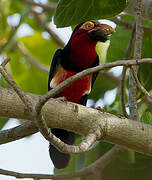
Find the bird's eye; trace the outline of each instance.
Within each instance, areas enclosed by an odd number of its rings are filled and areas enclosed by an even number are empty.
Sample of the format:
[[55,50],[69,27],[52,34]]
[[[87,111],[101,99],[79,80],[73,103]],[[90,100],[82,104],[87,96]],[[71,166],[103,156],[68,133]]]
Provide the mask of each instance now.
[[91,27],[91,25],[89,23],[85,25],[86,30],[87,29],[90,29]]
[[85,23],[84,23],[81,28],[88,31],[89,30],[93,29],[94,27],[94,23],[90,21],[89,21]]

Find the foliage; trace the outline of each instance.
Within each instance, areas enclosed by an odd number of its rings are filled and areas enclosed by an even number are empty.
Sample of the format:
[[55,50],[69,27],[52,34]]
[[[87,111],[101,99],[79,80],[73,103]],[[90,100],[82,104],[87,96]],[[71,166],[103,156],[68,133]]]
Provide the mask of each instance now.
[[[4,0],[0,2],[0,53],[1,57],[10,56],[12,60],[7,68],[9,72],[22,90],[38,94],[43,94],[47,92],[47,83],[48,75],[40,70],[29,62],[18,47],[18,43],[23,43],[30,56],[36,59],[41,64],[49,66],[54,53],[59,47],[54,41],[52,37],[45,38],[43,35],[45,31],[44,28],[45,24],[51,21],[53,13],[51,10],[49,12],[45,11],[43,18],[44,22],[40,25],[37,21],[36,17],[31,13],[31,5],[25,5],[25,1],[18,1]],[[91,19],[110,18],[120,13],[127,5],[128,1],[124,0],[113,0],[109,1],[105,0],[96,1],[90,0],[60,0],[58,6],[54,19],[57,26],[60,27],[71,26],[86,20]],[[105,180],[113,178],[119,180],[123,179],[127,180],[144,179],[151,179],[151,173],[152,161],[151,157],[137,153],[134,156],[135,161],[131,162],[131,154],[127,150],[123,155],[110,163],[103,171],[103,179]],[[106,62],[110,62],[124,58],[128,44],[131,32],[131,30],[117,25],[115,34],[110,39],[110,44],[109,49],[105,48],[103,54],[107,55]],[[61,172],[69,172],[74,171],[85,165],[88,166],[112,147],[111,144],[105,142],[103,143],[98,143],[88,152],[75,156],[74,154],[69,167]],[[101,98],[105,101],[105,95],[107,91],[116,88],[119,90],[117,83],[100,75],[97,79],[90,97],[96,103]],[[143,122],[152,124],[152,116],[150,107],[144,100],[144,94],[138,90],[138,107],[142,123]],[[152,77],[151,65],[142,65],[139,69],[138,76],[140,81],[148,91],[152,91],[152,85],[151,81]],[[152,35],[150,32],[145,32],[144,36],[142,57],[151,57]],[[117,114],[121,114],[120,97],[118,92],[114,102],[113,102],[108,106],[105,105],[105,110]],[[34,31],[29,35],[24,36],[24,30],[21,34],[25,37],[19,37],[18,33],[24,23]],[[15,25],[11,25],[8,20],[14,14],[19,15],[20,21]],[[121,19],[126,22],[132,23],[134,20],[133,16],[125,14]],[[4,118],[0,118],[0,130],[9,119]],[[2,77],[0,77],[0,85],[4,87],[8,86]],[[125,92],[127,96],[129,86],[127,80]],[[57,2],[57,0],[49,0],[48,3]],[[152,24],[147,19],[144,24]],[[131,58],[134,56],[132,51]],[[62,171],[55,170],[55,172],[60,172]],[[81,140],[80,136],[77,141]]]
[[108,18],[112,17],[118,14],[123,10],[124,10],[127,4],[127,1],[125,0],[116,0],[110,1],[104,0],[100,1],[88,0],[61,0],[59,4],[58,5],[55,16],[55,23],[56,23],[58,27],[63,27],[75,24],[79,24],[81,22],[92,19],[93,20]]

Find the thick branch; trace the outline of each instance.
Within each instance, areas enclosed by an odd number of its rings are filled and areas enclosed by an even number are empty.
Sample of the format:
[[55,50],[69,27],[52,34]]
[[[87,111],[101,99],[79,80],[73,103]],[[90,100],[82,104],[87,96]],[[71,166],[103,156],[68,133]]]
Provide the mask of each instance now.
[[23,102],[26,106],[28,111],[31,112],[33,111],[33,109],[29,100],[26,96],[24,92],[19,88],[15,82],[7,72],[5,68],[5,66],[10,60],[10,58],[8,58],[4,60],[0,66],[0,72],[3,76],[4,78],[8,83],[14,90],[18,95]]
[[69,85],[80,78],[92,73],[97,72],[101,70],[103,70],[118,66],[125,66],[127,67],[132,65],[136,65],[139,64],[137,65],[144,63],[152,63],[152,58],[147,58],[143,59],[139,60],[141,61],[133,60],[123,60],[117,61],[103,65],[100,65],[93,68],[89,68],[80,72],[73,76],[69,78],[65,81],[60,84],[56,87],[43,96],[40,100],[40,101],[37,106],[36,109],[37,112],[40,113],[42,107],[47,101],[50,97],[52,97],[58,93],[62,91],[62,89],[63,89],[68,85]]
[[[119,144],[131,149],[148,154],[152,154],[152,127],[149,125],[127,119],[125,118],[123,119],[108,113],[102,113],[94,109],[79,105],[68,102],[66,103],[62,103],[55,99],[50,99],[44,106],[42,110],[42,114],[47,121],[47,125],[52,128],[63,128],[74,132],[80,134],[87,135],[89,131],[96,132],[97,138],[98,140],[102,139],[116,144]],[[0,88],[0,97],[1,101],[0,106],[0,116],[5,117],[12,117],[16,118],[33,120],[33,115],[27,114],[25,110],[25,106],[20,99],[13,90],[8,89]],[[28,135],[28,129],[34,125],[29,125],[26,130],[23,129],[21,137],[17,130],[18,128],[14,129],[14,131],[10,132],[11,137],[4,133],[0,131],[0,144],[6,143],[16,139],[24,138],[22,137],[35,133],[36,129],[30,129],[30,133]],[[33,107],[40,100],[40,96],[30,94],[26,94],[31,100]]]

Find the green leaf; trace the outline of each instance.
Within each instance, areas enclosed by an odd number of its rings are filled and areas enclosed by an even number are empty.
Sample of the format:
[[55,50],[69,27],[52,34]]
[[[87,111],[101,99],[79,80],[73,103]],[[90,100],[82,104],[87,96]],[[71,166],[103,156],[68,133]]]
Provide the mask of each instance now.
[[48,78],[46,74],[42,72],[41,72],[36,68],[27,62],[26,59],[23,58],[22,54],[18,51],[14,51],[10,53],[7,54],[11,57],[12,61],[10,63],[11,71],[11,75],[12,77],[18,85],[23,91],[27,91],[33,93],[39,94],[43,94],[47,92],[47,80]]
[[11,3],[10,8],[9,15],[11,15],[15,13],[19,13],[23,10],[25,3],[22,2],[24,1],[16,1],[15,4],[12,0]]
[[147,124],[151,124],[152,126],[152,113],[148,111],[145,111],[142,116],[140,120],[142,121],[140,122],[143,122]]
[[80,23],[87,20],[95,20],[99,19],[108,18],[115,16],[121,12],[125,9],[128,3],[128,1],[126,0],[95,0],[97,1],[91,0],[60,0],[58,5],[57,8],[55,16],[55,23],[57,26],[58,27],[64,27]]
[[8,122],[9,118],[0,117],[0,131],[4,126],[7,122]]
[[[152,90],[152,82],[151,84],[152,77],[152,73],[151,68],[152,70],[152,64],[147,63],[139,66],[138,76],[139,80],[143,86],[144,86],[147,91],[148,91]],[[142,49],[142,58],[146,58],[151,57],[151,53],[152,41],[152,34],[147,32],[147,34],[145,31],[144,36],[144,37]],[[144,96],[144,95],[139,89],[138,93],[139,91],[138,96],[138,98],[142,96]]]
[[151,156],[144,155],[140,153],[135,152],[135,161],[133,164],[128,158],[128,152],[126,151],[120,156],[116,159],[111,162],[108,166],[103,169],[102,175],[102,179],[105,180],[109,180],[112,176],[112,180],[147,180],[151,179],[152,158]]
[[102,142],[96,142],[96,146],[89,151],[85,152],[85,162],[86,166],[88,166],[94,162],[98,159],[105,153],[111,149],[113,145],[108,143]]
[[[8,53],[12,60],[10,63],[12,76],[13,78],[22,90],[38,94],[43,94],[47,92],[47,87],[48,75],[38,69],[29,63],[17,49],[14,49]],[[18,38],[20,42],[22,42],[32,56],[43,64],[51,64],[51,61],[53,57],[54,53],[58,46],[51,40],[47,40],[42,37],[41,31],[37,31],[33,35],[24,37],[22,38]]]
[[117,60],[124,59],[126,52],[126,51],[128,44],[131,32],[132,31],[118,26],[117,25],[116,31],[112,36],[110,39],[110,44],[107,55],[107,62],[109,62]]
[[3,88],[8,88],[8,85],[3,76],[1,76],[0,79],[0,86],[5,87]]
[[111,81],[110,81],[102,76],[102,74],[99,74],[95,82],[92,90],[89,96],[89,99],[94,99],[92,100],[96,101],[104,96],[104,93],[109,90],[113,89],[117,87],[117,85]]
[[59,1],[57,0],[48,0],[49,3],[53,3],[51,2],[56,3]]
[[33,35],[24,37],[23,38],[19,38],[19,41],[23,43],[24,43],[24,44],[33,57],[34,57],[39,60],[44,64],[48,64],[50,65],[51,60],[55,52],[58,47],[53,41],[54,40],[48,40],[43,38],[42,36],[42,32],[40,31],[36,31]]
[[8,27],[7,18],[9,11],[10,4],[10,0],[4,0],[2,1],[0,0],[0,40],[3,36],[7,34],[6,32],[8,32],[9,28]]

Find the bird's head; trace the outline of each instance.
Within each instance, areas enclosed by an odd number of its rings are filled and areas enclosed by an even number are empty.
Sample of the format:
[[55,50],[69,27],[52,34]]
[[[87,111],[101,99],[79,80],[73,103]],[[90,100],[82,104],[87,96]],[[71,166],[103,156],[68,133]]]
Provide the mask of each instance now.
[[114,33],[115,30],[110,26],[106,24],[102,24],[92,21],[87,21],[85,22],[80,24],[76,26],[69,41],[67,45],[65,46],[64,51],[69,60],[68,63],[69,65],[71,62],[72,66],[70,67],[74,66],[80,69],[84,69],[92,66],[95,62],[97,57],[96,46],[98,41],[105,42],[107,39],[108,41],[108,36]]
[[112,35],[115,31],[112,27],[106,24],[102,24],[92,21],[87,21],[83,23],[82,23],[77,26],[76,27],[73,32],[71,40],[74,41],[81,41],[85,40],[86,42],[86,40],[95,42],[99,41],[104,42],[107,40],[108,40],[108,36]]

